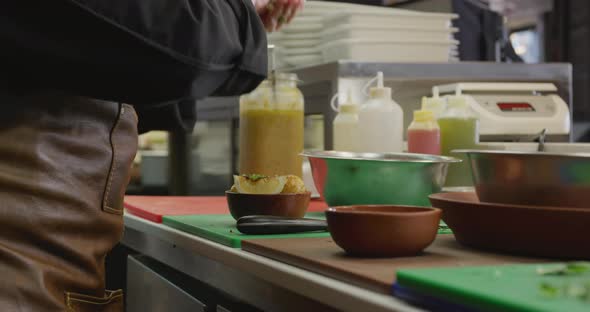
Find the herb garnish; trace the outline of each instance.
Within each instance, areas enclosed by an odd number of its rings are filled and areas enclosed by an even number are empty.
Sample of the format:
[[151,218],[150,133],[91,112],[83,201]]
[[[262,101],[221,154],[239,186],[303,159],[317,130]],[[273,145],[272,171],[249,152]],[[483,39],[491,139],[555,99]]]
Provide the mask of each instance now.
[[262,179],[268,178],[268,176],[257,174],[247,174],[249,175],[244,174],[243,177],[245,177],[250,180],[255,182]]
[[[544,297],[551,298],[556,298],[560,297],[572,298],[590,303],[590,280],[584,281],[566,282],[562,284],[551,283],[546,281],[542,282],[539,286],[539,290]],[[545,276],[579,276],[590,271],[590,264],[575,262],[569,263],[537,268],[537,274]]]
[[537,267],[537,274],[546,276],[557,275],[578,275],[590,271],[590,265],[583,263],[571,262],[573,263],[554,265],[547,267]]
[[542,282],[539,287],[540,290],[542,294],[546,297],[552,298],[556,298],[559,294],[559,288],[551,284],[546,282]]

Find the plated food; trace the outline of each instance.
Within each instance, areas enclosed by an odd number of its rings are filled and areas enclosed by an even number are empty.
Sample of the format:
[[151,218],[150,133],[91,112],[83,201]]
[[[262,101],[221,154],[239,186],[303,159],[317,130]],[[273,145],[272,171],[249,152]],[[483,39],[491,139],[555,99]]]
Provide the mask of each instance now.
[[308,192],[305,187],[303,180],[297,176],[293,175],[279,176],[269,176],[254,174],[250,175],[234,175],[234,184],[230,190],[232,192],[243,194],[289,194],[304,193]]
[[256,174],[246,175],[234,176],[234,184],[230,190],[226,192],[226,197],[231,215],[237,220],[241,217],[255,215],[265,215],[296,218],[301,218],[305,215],[310,201],[311,193],[307,191],[303,182],[298,176],[291,175],[281,176],[268,176]]

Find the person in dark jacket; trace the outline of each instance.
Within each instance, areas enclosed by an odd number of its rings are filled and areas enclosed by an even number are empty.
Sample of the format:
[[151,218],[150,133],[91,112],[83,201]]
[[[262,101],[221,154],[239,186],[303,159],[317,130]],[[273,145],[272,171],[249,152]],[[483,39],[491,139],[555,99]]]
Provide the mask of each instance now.
[[250,91],[264,79],[267,69],[265,28],[272,30],[289,21],[302,4],[301,0],[52,0],[2,1],[0,5],[0,172],[0,277],[0,311],[123,311],[123,293],[119,290],[105,290],[104,269],[105,254],[120,240],[123,229],[123,198],[137,146],[138,131],[191,129],[195,114],[194,101],[210,95],[230,96]]

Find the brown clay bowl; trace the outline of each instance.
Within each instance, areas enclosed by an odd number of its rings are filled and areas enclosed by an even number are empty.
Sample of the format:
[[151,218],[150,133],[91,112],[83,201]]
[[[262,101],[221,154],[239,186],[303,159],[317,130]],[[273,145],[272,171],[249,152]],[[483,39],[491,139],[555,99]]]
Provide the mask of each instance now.
[[437,233],[442,210],[434,208],[407,206],[370,205],[362,206],[343,206],[330,208],[325,212],[329,230],[334,241],[349,254],[357,256],[383,257],[412,256],[418,254],[432,243]]
[[304,217],[310,201],[311,193],[283,194],[274,194],[270,195],[262,194],[244,194],[226,191],[226,197],[230,212],[233,218],[237,220],[242,217],[253,215],[266,215],[286,217],[296,218],[300,218]]
[[527,256],[546,257],[562,259],[590,259],[589,239],[590,235],[590,209],[581,208],[525,206],[480,202],[475,193],[440,193],[429,196],[432,205],[443,210],[442,218],[452,230],[458,242],[469,247]]

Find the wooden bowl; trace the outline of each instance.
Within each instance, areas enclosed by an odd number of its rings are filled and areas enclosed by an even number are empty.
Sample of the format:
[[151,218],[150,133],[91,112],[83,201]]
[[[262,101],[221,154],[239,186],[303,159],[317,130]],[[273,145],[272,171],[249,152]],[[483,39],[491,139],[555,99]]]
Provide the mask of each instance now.
[[334,241],[339,246],[351,255],[364,256],[394,257],[401,256],[413,256],[419,253],[432,243],[437,234],[441,213],[441,209],[410,206],[367,205],[363,206],[343,206],[330,208],[325,212],[329,230]]
[[226,196],[230,212],[233,218],[237,220],[242,217],[253,215],[266,215],[286,217],[297,218],[303,218],[309,206],[311,192],[291,194],[273,194],[269,195],[263,194],[244,194],[227,191]]
[[590,211],[586,208],[543,207],[480,202],[476,194],[472,193],[444,193],[434,194],[429,196],[433,206],[443,210],[442,218],[452,230],[457,241],[464,245],[475,248],[518,255],[537,257],[548,257],[560,259],[590,259],[590,250],[588,242],[590,235]]

